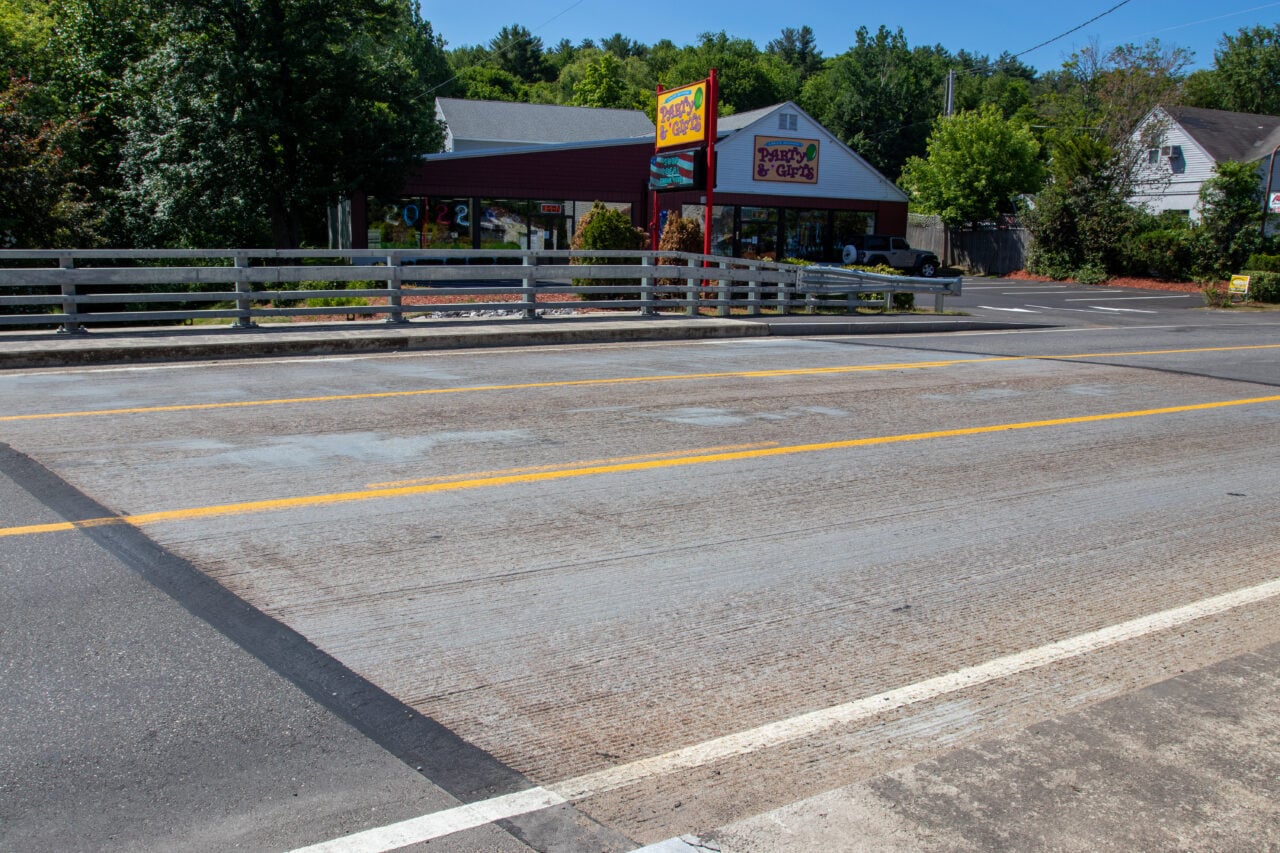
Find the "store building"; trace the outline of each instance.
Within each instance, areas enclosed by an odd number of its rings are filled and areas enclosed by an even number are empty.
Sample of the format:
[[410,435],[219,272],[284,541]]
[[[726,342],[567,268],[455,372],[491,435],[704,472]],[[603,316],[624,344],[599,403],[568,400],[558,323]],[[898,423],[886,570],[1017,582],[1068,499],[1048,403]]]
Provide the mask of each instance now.
[[[628,212],[634,223],[647,230],[654,217],[654,198],[660,223],[673,212],[703,220],[706,194],[696,191],[652,193],[649,189],[650,159],[654,152],[654,126],[642,112],[542,105],[438,99],[437,114],[447,128],[448,152],[426,156],[397,199],[353,199],[353,245],[358,248],[566,249],[577,217],[597,201]],[[713,195],[712,244],[715,254],[764,259],[790,257],[836,261],[849,236],[868,233],[906,235],[907,195],[792,102],[718,119],[716,182]]]

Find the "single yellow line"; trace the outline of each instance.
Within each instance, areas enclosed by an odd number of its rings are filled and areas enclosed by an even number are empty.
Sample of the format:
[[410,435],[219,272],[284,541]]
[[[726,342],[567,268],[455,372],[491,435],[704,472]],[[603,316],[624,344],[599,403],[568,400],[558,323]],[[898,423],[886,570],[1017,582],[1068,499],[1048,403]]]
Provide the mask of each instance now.
[[959,365],[1032,360],[1056,360],[1222,352],[1280,348],[1280,344],[1119,352],[1029,356],[1001,356],[899,363],[704,373],[679,374],[471,386],[455,388],[426,389],[210,403],[27,414],[0,416],[0,422],[4,422],[199,411],[300,404],[371,400],[429,395],[554,388],[742,378],[769,378],[795,376],[834,375],[861,372],[949,367]]
[[443,492],[541,482],[578,477],[668,468],[700,464],[746,460],[886,444],[1097,422],[1280,402],[1280,395],[1253,398],[974,427],[862,438],[830,442],[704,453],[680,457],[565,468],[555,470],[477,477],[454,481],[235,503],[50,524],[0,528],[0,537],[67,531],[81,527],[122,523],[137,526],[176,521],[187,521],[234,515],[294,509]]

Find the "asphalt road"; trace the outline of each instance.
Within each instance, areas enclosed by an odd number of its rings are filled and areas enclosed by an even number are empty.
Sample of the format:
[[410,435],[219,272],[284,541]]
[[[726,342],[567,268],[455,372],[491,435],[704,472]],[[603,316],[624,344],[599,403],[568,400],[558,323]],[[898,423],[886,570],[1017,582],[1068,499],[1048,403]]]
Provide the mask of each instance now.
[[[19,850],[285,850],[369,832],[330,849],[582,850],[671,849],[1262,849],[1279,844],[1280,574],[1274,444],[1280,436],[1280,325],[1269,316],[1202,312],[1172,299],[1136,314],[1098,310],[1059,328],[982,334],[746,339],[0,373],[0,645],[0,848]],[[1028,307],[1053,321],[1094,309],[1073,293],[983,291],[970,286],[973,313]]]

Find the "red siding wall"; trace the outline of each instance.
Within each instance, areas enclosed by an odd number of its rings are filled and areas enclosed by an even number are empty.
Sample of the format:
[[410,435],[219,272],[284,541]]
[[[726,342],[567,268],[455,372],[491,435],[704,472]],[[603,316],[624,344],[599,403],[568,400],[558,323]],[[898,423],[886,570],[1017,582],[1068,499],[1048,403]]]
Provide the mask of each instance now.
[[[653,152],[653,141],[646,140],[630,144],[453,157],[423,161],[405,185],[405,195],[527,199],[551,201],[599,201],[631,203],[633,221],[646,229],[650,220],[649,159]],[[877,232],[905,237],[907,225],[907,204],[902,202],[882,202],[840,198],[821,199],[727,193],[714,195],[715,204],[793,207],[875,211]],[[665,193],[658,198],[662,208],[679,210],[682,204],[700,204],[702,193]],[[364,247],[367,227],[363,199],[353,206],[353,238],[357,247]]]

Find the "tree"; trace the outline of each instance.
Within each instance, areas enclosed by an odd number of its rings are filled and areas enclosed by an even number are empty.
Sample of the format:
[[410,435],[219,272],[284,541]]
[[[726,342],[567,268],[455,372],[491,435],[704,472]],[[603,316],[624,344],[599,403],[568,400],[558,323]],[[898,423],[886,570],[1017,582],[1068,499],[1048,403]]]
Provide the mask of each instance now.
[[882,25],[873,36],[864,26],[858,29],[854,47],[827,62],[822,71],[806,81],[799,104],[843,141],[889,177],[896,179],[908,157],[924,155],[926,141],[935,118],[942,112],[942,84],[948,60],[941,48],[910,48],[901,29],[892,32]]
[[1280,24],[1270,28],[1261,25],[1246,29],[1241,29],[1236,36],[1223,35],[1220,49],[1215,51],[1212,89],[1218,96],[1217,108],[1234,111],[1270,115],[1280,115]]
[[1241,269],[1248,256],[1260,247],[1261,240],[1259,224],[1262,210],[1262,192],[1256,165],[1223,160],[1215,166],[1214,176],[1202,184],[1200,195],[1201,220],[1195,243],[1199,259],[1198,270],[1201,274],[1222,279]]
[[491,59],[498,68],[525,82],[536,82],[550,79],[551,67],[545,56],[541,39],[519,24],[514,24],[502,28],[489,45]]
[[587,65],[583,79],[573,87],[572,104],[580,106],[634,109],[643,102],[645,93],[627,84],[623,62],[613,53],[603,52]]
[[802,25],[800,29],[784,28],[778,38],[770,41],[766,46],[766,52],[777,56],[785,63],[798,71],[802,82],[821,68],[823,63],[821,52],[817,49],[816,38],[812,29],[807,25]]
[[718,33],[702,33],[696,45],[682,49],[677,60],[662,76],[661,82],[669,86],[682,85],[706,78],[711,68],[717,69],[720,86],[720,100],[722,111],[728,113],[745,111],[771,105],[783,100],[785,65],[774,57],[766,58],[750,40],[728,37],[723,31]]
[[7,85],[0,90],[0,248],[46,248],[75,246],[93,242],[93,225],[80,181],[84,176],[83,170],[66,156],[67,147],[82,127],[79,121],[57,121],[30,114],[25,109],[37,89],[29,80],[6,76]]
[[1021,124],[1004,119],[994,105],[986,105],[979,110],[962,113],[939,121],[927,143],[927,159],[912,157],[906,162],[900,182],[923,212],[937,214],[951,227],[995,218],[998,213],[1013,211],[1013,196],[1037,191],[1043,184],[1044,170],[1039,158],[1040,146],[1029,129]]
[[422,153],[439,149],[442,134],[428,107],[431,84],[449,77],[440,42],[409,0],[206,0],[194,3],[173,3],[166,11],[160,46],[128,75],[135,96],[120,165],[125,182],[120,194],[136,239],[153,245],[243,242],[290,248],[323,231],[326,205],[356,191],[377,194],[398,191],[406,174]]

